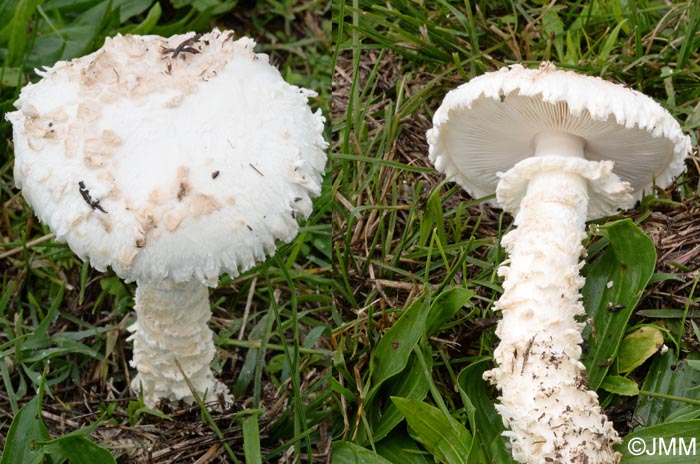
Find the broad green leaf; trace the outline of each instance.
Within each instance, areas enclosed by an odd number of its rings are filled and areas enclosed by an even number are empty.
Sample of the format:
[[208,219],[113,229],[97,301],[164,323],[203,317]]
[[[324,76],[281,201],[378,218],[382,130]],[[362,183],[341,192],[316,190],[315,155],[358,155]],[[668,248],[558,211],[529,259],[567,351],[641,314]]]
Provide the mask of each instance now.
[[628,321],[654,271],[656,260],[656,251],[652,241],[629,219],[609,223],[598,228],[595,233],[609,240],[608,248],[587,267],[586,283],[582,291],[584,303],[589,317],[593,322],[594,331],[588,329],[583,333],[589,345],[589,352],[582,358],[590,375],[589,385],[592,390],[598,389],[618,351],[619,346],[627,328]]
[[52,65],[59,60],[67,60],[84,55],[96,47],[95,40],[109,18],[111,13],[109,0],[103,0],[82,13],[70,23],[56,30],[48,28],[43,34],[36,37],[32,51],[25,64],[29,68],[39,68],[46,65]]
[[[647,374],[641,390],[670,396],[700,400],[700,371],[693,369],[687,361],[697,361],[700,357],[699,353],[691,353],[688,358],[679,362],[674,352],[670,349],[667,353],[655,355]],[[671,399],[648,396],[642,393],[637,403],[634,414],[642,426],[652,426],[664,423],[677,414],[677,410],[682,407],[688,410],[686,403]]]
[[700,371],[700,360],[694,360],[688,359],[686,361],[689,367],[690,367],[696,370]]
[[[80,432],[76,432],[53,440],[46,445],[51,450],[51,454],[60,454],[68,460],[70,464],[116,464],[116,460],[108,450],[94,443],[86,436]],[[54,453],[53,449],[57,449],[60,452]]]
[[152,2],[152,0],[112,0],[112,9],[115,10],[119,7],[119,22],[122,23],[135,16],[142,13],[148,9]]
[[700,406],[693,404],[683,404],[683,405],[674,410],[666,417],[666,423],[692,420],[700,418]]
[[472,437],[469,431],[452,417],[446,415],[439,409],[421,401],[402,398],[392,397],[391,399],[405,417],[412,437],[423,445],[435,458],[439,462],[446,464],[467,464],[467,459],[472,443]]
[[117,297],[124,297],[128,295],[128,292],[126,286],[118,276],[108,276],[100,279],[99,283],[102,290],[108,294]]
[[474,295],[473,291],[460,287],[454,287],[443,292],[434,299],[431,305],[426,324],[426,334],[429,337],[437,333],[442,326],[449,321],[459,312],[461,308],[465,306]]
[[7,435],[5,438],[5,446],[0,464],[26,464],[38,459],[40,463],[47,462],[52,461],[40,458],[45,453],[36,446],[38,442],[49,440],[50,438],[48,430],[41,419],[39,401],[38,397],[35,397],[18,411],[11,424]]
[[659,329],[651,326],[643,326],[623,338],[617,355],[618,365],[618,372],[623,373],[630,372],[642,364],[649,358],[655,354],[664,343],[663,334]]
[[680,464],[697,464],[700,451],[700,420],[682,421],[647,427],[637,432],[628,434],[617,448],[623,454],[622,463],[627,464],[663,464],[667,463]]
[[[381,395],[375,395],[366,407],[368,419],[371,428],[371,432],[363,430],[365,436],[359,441],[366,444],[369,440],[374,441],[380,441],[402,421],[404,417],[393,402],[387,400],[392,396],[420,400],[424,399],[429,389],[429,385],[422,368],[416,357],[415,351],[410,357],[407,369],[388,380],[381,389]],[[430,347],[426,345],[423,358],[425,359],[428,369],[432,369],[432,355],[429,351]]]
[[332,445],[332,455],[331,462],[334,464],[393,464],[392,462],[385,459],[380,456],[373,451],[350,442],[344,441],[335,441]]
[[494,402],[488,395],[486,382],[482,377],[484,372],[488,367],[488,357],[480,361],[476,361],[465,368],[458,374],[458,385],[469,417],[471,429],[474,437],[474,446],[479,447],[489,463],[509,464],[515,462],[507,446],[507,439],[501,434],[504,430],[502,420],[494,406]]
[[418,342],[425,329],[425,324],[428,312],[425,307],[423,298],[419,298],[410,305],[393,325],[386,331],[373,351],[370,360],[370,370],[372,382],[372,389],[367,396],[369,400],[385,380],[403,371],[407,364],[414,347]]
[[639,395],[639,388],[636,382],[630,379],[620,376],[606,376],[600,387],[601,388],[609,392],[620,395],[629,396],[635,396]]
[[389,461],[395,464],[434,464],[434,459],[424,450],[420,449],[416,442],[407,435],[406,431],[397,429],[391,434],[379,443],[375,445],[378,454]]

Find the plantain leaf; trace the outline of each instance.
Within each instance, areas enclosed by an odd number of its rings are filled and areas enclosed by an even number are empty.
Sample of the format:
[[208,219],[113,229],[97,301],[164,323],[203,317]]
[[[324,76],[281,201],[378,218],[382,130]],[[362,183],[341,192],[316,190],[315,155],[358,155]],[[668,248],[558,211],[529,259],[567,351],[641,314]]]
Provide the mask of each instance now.
[[[424,399],[429,389],[429,385],[421,365],[416,358],[416,354],[412,353],[407,368],[399,374],[387,381],[381,391],[381,395],[377,395],[368,403],[367,410],[368,419],[371,429],[371,433],[363,430],[367,436],[361,436],[360,443],[364,443],[381,440],[397,426],[404,418],[394,403],[388,400],[391,396],[395,396],[419,400]],[[423,347],[424,356],[428,369],[432,369],[432,356],[429,352],[430,348],[427,344]]]
[[[656,354],[647,374],[641,390],[676,397],[682,397],[700,401],[700,371],[693,369],[689,363],[700,359],[700,355],[696,353],[689,354],[687,359],[678,362],[675,352],[669,350],[666,354]],[[700,406],[692,405],[671,399],[641,395],[635,409],[634,416],[641,426],[653,426],[675,419],[682,419],[700,413]]]
[[403,371],[407,365],[413,349],[424,332],[428,311],[425,310],[424,300],[420,297],[410,305],[393,325],[386,331],[373,351],[370,360],[370,373],[372,381],[372,388],[367,396],[368,402],[387,379]]
[[461,308],[465,306],[474,295],[473,291],[460,287],[455,287],[444,291],[437,296],[432,302],[426,324],[426,335],[429,337],[437,333],[441,327],[455,316],[459,312]]
[[435,458],[439,462],[446,464],[467,464],[467,459],[472,443],[472,436],[468,430],[451,416],[447,416],[439,409],[421,401],[402,398],[392,397],[393,402],[405,417],[412,437],[423,445]]
[[408,436],[405,430],[396,429],[393,433],[379,443],[375,445],[377,451],[382,457],[395,464],[434,464],[435,462],[430,454],[420,449],[416,442]]
[[639,388],[636,382],[627,378],[619,376],[607,376],[601,385],[601,388],[609,392],[620,395],[631,396],[635,396],[639,395]]
[[663,334],[659,329],[651,326],[643,326],[624,337],[620,346],[617,357],[618,361],[618,372],[623,373],[630,372],[642,364],[649,358],[655,354],[664,343]]
[[681,422],[675,422],[645,428],[638,432],[631,433],[624,437],[623,444],[618,446],[618,450],[622,452],[622,463],[627,464],[660,464],[664,463],[683,464],[698,464],[698,459],[700,436],[700,419]]
[[43,449],[37,447],[37,443],[42,441],[49,440],[50,436],[48,430],[41,419],[39,405],[39,397],[36,396],[22,407],[15,416],[11,424],[5,440],[5,446],[0,464],[26,464],[32,462],[44,463],[52,461],[45,454]]
[[584,336],[589,345],[589,351],[582,359],[589,373],[589,385],[592,390],[598,389],[615,357],[626,330],[628,321],[654,271],[656,260],[656,251],[652,241],[629,219],[608,223],[593,232],[607,239],[609,244],[603,253],[587,268],[586,283],[582,291],[584,304],[594,330],[587,326]]
[[385,459],[380,456],[373,451],[365,448],[353,443],[345,441],[337,441],[332,443],[332,455],[331,462],[334,464],[392,464],[392,462]]
[[509,464],[515,462],[507,446],[507,439],[501,434],[504,430],[502,420],[495,408],[493,400],[488,396],[486,381],[481,377],[488,366],[487,361],[491,358],[484,358],[483,360],[474,362],[462,370],[458,376],[458,386],[468,414],[470,425],[474,438],[474,447],[478,447],[489,463]]
[[52,450],[56,447],[60,450],[59,453],[69,460],[70,464],[117,464],[111,453],[106,449],[89,440],[82,432],[77,432],[60,437],[50,442],[46,447]]

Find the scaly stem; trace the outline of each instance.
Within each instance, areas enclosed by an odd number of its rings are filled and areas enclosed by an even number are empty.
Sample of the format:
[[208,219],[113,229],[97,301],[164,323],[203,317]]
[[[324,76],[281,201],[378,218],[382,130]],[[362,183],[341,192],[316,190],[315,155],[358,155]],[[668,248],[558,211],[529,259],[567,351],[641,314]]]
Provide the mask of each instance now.
[[[510,256],[509,263],[498,270],[505,277],[503,295],[495,306],[504,313],[496,332],[502,341],[493,354],[497,367],[485,373],[485,378],[496,384],[502,393],[498,410],[510,431],[506,432],[512,442],[514,459],[524,463],[570,463],[607,464],[619,462],[620,456],[611,446],[621,440],[598,404],[596,393],[587,389],[585,368],[580,361],[583,324],[575,318],[585,315],[580,293],[585,280],[578,274],[582,265],[579,261],[582,252],[588,201],[587,179],[573,171],[551,169],[554,163],[529,162],[538,166],[535,172],[530,171],[527,190],[515,219],[516,228],[503,237],[502,244]],[[567,165],[569,156],[560,157],[556,163]]]
[[231,401],[227,388],[215,379],[209,366],[215,355],[212,332],[207,324],[211,316],[208,298],[208,287],[196,281],[177,283],[167,280],[157,284],[138,281],[135,308],[138,320],[128,329],[133,333],[129,339],[134,341],[133,359],[131,363],[139,372],[132,382],[132,389],[137,392],[142,391],[145,405],[153,408],[162,397],[174,401],[183,400],[191,405],[195,400],[182,374],[173,360],[177,359],[197,394],[211,402],[223,394],[224,401]]

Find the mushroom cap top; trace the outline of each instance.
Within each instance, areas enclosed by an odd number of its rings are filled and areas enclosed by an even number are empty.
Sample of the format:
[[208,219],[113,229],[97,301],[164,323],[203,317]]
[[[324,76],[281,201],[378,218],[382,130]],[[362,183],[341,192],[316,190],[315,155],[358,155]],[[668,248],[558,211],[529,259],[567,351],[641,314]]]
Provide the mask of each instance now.
[[[557,132],[574,135],[582,139],[585,159],[592,161],[614,161],[614,174],[631,185],[634,198],[639,200],[645,191],[649,193],[654,184],[665,187],[684,170],[684,159],[690,151],[690,141],[674,118],[656,102],[641,93],[601,79],[558,69],[546,61],[537,69],[528,69],[516,64],[477,77],[449,92],[433,118],[434,127],[428,131],[429,155],[437,169],[444,172],[476,198],[494,194],[499,180],[498,173],[506,172],[517,163],[535,154],[535,137],[542,132]],[[593,191],[591,201],[597,202]]]
[[199,280],[213,286],[223,271],[236,275],[275,252],[276,240],[291,241],[298,232],[297,218],[309,216],[312,206],[311,198],[319,194],[326,160],[323,115],[311,111],[306,101],[316,93],[286,83],[265,55],[253,53],[255,42],[247,37],[234,41],[232,32],[213,31],[202,35],[192,33],[170,37],[121,35],[107,39],[101,49],[89,55],[45,69],[39,82],[23,87],[14,112],[6,116],[13,123],[15,152],[14,181],[41,221],[52,229],[58,240],[67,242],[73,251],[100,271],[110,267],[124,280]]

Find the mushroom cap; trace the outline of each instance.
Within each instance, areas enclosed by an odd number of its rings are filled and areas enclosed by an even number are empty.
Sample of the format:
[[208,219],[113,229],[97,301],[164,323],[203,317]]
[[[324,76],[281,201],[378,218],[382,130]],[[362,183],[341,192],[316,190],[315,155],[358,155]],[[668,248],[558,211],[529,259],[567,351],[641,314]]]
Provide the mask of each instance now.
[[[449,92],[433,118],[434,127],[428,131],[429,155],[437,169],[444,172],[476,198],[492,195],[499,181],[498,173],[504,173],[519,162],[535,154],[535,136],[544,131],[561,132],[583,138],[585,159],[591,161],[614,161],[614,174],[631,185],[634,199],[638,200],[656,184],[666,188],[684,169],[684,159],[690,151],[690,139],[671,115],[652,99],[638,92],[599,78],[556,69],[554,65],[545,62],[537,69],[528,69],[516,64],[479,76]],[[591,204],[597,208],[596,192],[591,192]]]
[[311,111],[306,101],[316,93],[286,83],[266,55],[253,53],[255,42],[247,37],[234,41],[232,31],[214,31],[199,36],[192,33],[170,37],[120,35],[108,39],[98,52],[67,62],[59,62],[39,73],[43,79],[22,89],[15,111],[6,116],[13,123],[15,152],[14,181],[41,220],[79,256],[100,271],[110,267],[124,280],[199,280],[213,286],[222,272],[237,275],[275,252],[276,240],[291,241],[298,232],[297,218],[309,216],[312,206],[311,198],[318,195],[326,160],[323,115]]

